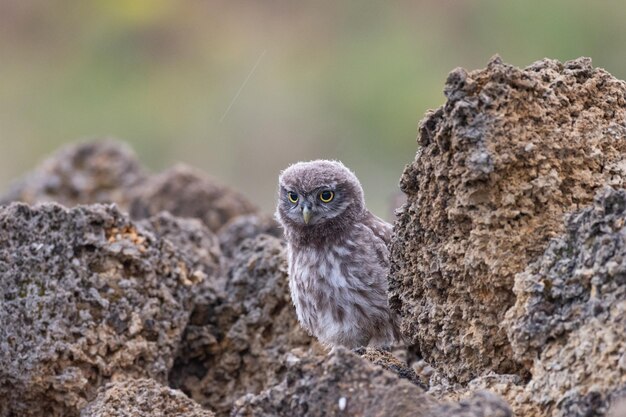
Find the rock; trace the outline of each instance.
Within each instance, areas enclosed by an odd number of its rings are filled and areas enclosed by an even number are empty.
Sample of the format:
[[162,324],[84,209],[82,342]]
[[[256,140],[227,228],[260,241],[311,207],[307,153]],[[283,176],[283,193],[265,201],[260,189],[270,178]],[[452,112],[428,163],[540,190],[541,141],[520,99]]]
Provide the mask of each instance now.
[[186,330],[180,351],[170,378],[170,385],[183,391],[200,404],[215,411],[217,415],[228,416],[234,400],[247,393],[257,393],[279,381],[286,368],[281,359],[284,354],[295,348],[306,350],[312,349],[311,354],[322,351],[321,347],[299,327],[289,295],[284,248],[280,239],[262,234],[254,238],[245,240],[235,252],[227,273],[225,294],[208,299],[196,306]]
[[343,348],[336,348],[327,356],[315,357],[299,357],[290,353],[285,360],[288,369],[282,382],[256,395],[249,394],[238,400],[232,413],[233,417],[280,416],[327,416],[331,415],[354,416],[494,416],[511,417],[512,414],[504,402],[492,394],[477,394],[474,398],[455,404],[443,404],[436,401],[417,386],[375,365]]
[[[156,229],[147,222],[141,225],[131,222],[113,206],[82,206],[72,209],[49,203],[33,207],[19,203],[0,208],[0,366],[0,415],[41,416],[73,416],[93,398],[99,386],[119,376],[152,378],[160,382],[166,381],[192,307],[192,292],[207,275],[207,270],[192,262],[201,249],[193,248],[194,242],[186,242],[186,254],[165,237],[165,228],[186,230],[187,225],[167,217],[155,219]],[[184,232],[176,238],[179,243],[185,240]],[[201,244],[208,239],[198,238],[197,243]]]
[[599,416],[607,413],[612,398],[626,393],[626,191],[607,188],[599,194],[592,205],[569,218],[564,235],[552,240],[541,257],[516,276],[514,291],[517,297],[516,305],[508,311],[505,324],[516,357],[530,366],[532,377],[525,388],[525,395],[509,399],[520,415],[531,415],[524,410],[530,403],[543,411],[538,415],[551,416]]
[[43,162],[39,167],[20,181],[14,184],[6,194],[0,197],[0,206],[15,201],[19,201],[31,204],[42,202],[57,202],[68,207],[83,204],[115,202],[123,206],[129,199],[129,190],[147,178],[132,150],[125,144],[110,140],[104,140],[65,146]]
[[282,231],[276,221],[268,215],[256,214],[235,217],[225,224],[219,231],[218,236],[222,252],[228,259],[232,257],[241,243],[246,239],[253,238],[260,234],[266,234],[277,237],[282,237]]
[[[130,212],[132,219],[145,219],[165,210],[178,217],[200,219],[211,231],[216,231],[230,220],[238,216],[256,213],[258,209],[241,194],[223,185],[196,169],[180,164],[160,174],[149,175],[143,170],[131,149],[125,144],[111,140],[67,145],[46,160],[30,174],[16,184],[4,195],[0,196],[0,205],[18,201],[31,204],[54,201],[70,208],[79,204],[116,203],[122,211]],[[268,230],[272,229],[264,219],[258,226]]]
[[186,272],[204,278],[194,288],[193,297],[197,303],[207,297],[211,298],[213,293],[222,289],[224,284],[224,280],[222,272],[222,255],[218,237],[214,234],[198,219],[187,219],[174,217],[169,212],[162,212],[147,220],[140,221],[139,224],[145,225],[153,230],[158,237],[168,240],[179,250],[185,266],[191,268]]
[[161,211],[167,211],[176,216],[200,219],[211,231],[217,231],[232,218],[256,212],[256,207],[252,204],[240,193],[218,183],[200,171],[184,165],[180,164],[160,174],[153,176],[139,189],[130,205],[130,211],[131,217],[139,219],[149,217]]
[[468,398],[462,399],[456,403],[445,403],[433,409],[431,415],[445,417],[449,416],[458,417],[512,417],[516,415],[511,410],[507,403],[497,396],[487,391],[478,391]]
[[439,383],[431,386],[428,392],[439,399],[454,400],[479,390],[491,390],[506,399],[516,415],[534,417],[562,417],[605,416],[613,406],[613,413],[620,409],[620,399],[626,398],[626,314],[626,190],[607,188],[600,191],[592,205],[568,216],[564,233],[550,241],[543,254],[515,277],[516,304],[506,314],[505,326],[516,358],[530,369],[528,381],[516,375],[491,374],[474,379],[464,387]]
[[214,417],[213,413],[207,410],[203,410],[199,405],[188,398],[182,392],[165,387],[150,379],[137,379],[135,380],[124,380],[108,384],[100,390],[95,400],[82,410],[81,417],[115,417],[138,416],[165,417]]
[[264,391],[258,395],[248,395],[238,400],[232,413],[233,417],[280,416],[307,416],[311,417],[335,415],[356,416],[429,416],[428,410],[437,405],[436,401],[425,394],[421,388],[375,365],[343,348],[336,348],[330,355],[316,358],[301,357],[291,354],[285,359],[288,369],[284,379],[281,383]]
[[485,69],[468,73],[460,68],[449,74],[445,89],[447,104],[427,115],[420,125],[419,141],[421,145],[414,162],[406,168],[401,179],[401,187],[409,199],[400,212],[391,249],[390,304],[402,317],[402,332],[410,342],[416,344],[422,356],[448,381],[464,383],[491,372],[529,377],[532,363],[523,358],[515,359],[503,322],[506,311],[517,301],[513,290],[514,276],[542,254],[550,240],[564,231],[563,216],[591,202],[596,191],[607,184],[623,188],[626,175],[626,84],[600,69],[594,69],[589,59],[583,58],[563,64],[552,60],[542,60],[524,69],[515,68],[496,58]]

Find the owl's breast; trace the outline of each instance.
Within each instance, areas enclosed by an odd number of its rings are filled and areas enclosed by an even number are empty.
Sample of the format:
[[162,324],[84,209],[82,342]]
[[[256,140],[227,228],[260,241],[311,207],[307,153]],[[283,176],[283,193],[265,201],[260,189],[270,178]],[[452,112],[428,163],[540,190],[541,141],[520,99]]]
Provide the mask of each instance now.
[[364,329],[371,320],[370,316],[379,314],[386,310],[386,271],[374,260],[377,256],[368,253],[367,247],[358,247],[352,240],[338,245],[330,245],[324,248],[301,248],[289,250],[289,270],[291,295],[300,323],[311,333],[323,341],[333,342],[351,339],[356,334],[368,334]]

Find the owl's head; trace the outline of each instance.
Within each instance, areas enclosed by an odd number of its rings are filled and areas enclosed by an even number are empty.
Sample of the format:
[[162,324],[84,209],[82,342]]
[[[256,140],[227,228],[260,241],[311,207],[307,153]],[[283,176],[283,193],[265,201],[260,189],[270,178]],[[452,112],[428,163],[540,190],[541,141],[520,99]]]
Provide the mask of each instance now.
[[362,187],[355,175],[339,161],[316,160],[308,162],[299,162],[290,166],[282,172],[279,178],[279,194],[276,214],[278,219],[284,227],[300,227],[309,228],[339,221],[346,221],[356,218],[363,213],[365,207]]

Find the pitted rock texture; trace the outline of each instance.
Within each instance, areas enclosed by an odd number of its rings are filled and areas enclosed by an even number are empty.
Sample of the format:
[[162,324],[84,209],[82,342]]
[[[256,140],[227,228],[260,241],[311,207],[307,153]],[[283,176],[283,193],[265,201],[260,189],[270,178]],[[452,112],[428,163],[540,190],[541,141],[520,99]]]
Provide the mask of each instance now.
[[313,358],[309,356],[302,357],[289,353],[285,359],[287,370],[283,381],[257,395],[246,395],[237,401],[232,413],[232,417],[293,416],[331,416],[335,415],[350,416],[413,416],[513,417],[511,411],[502,400],[493,394],[479,393],[472,398],[458,403],[439,403],[417,386],[366,360],[343,348],[336,348],[329,355]]
[[257,210],[242,194],[218,183],[200,171],[184,165],[180,164],[150,178],[138,191],[137,196],[130,205],[130,213],[132,218],[145,218],[162,211],[167,211],[178,217],[187,217],[200,219],[211,231],[217,231],[232,218],[256,212]]
[[518,410],[519,415],[530,415],[525,408],[527,404],[535,404],[543,412],[536,414],[543,416],[595,416],[605,415],[612,401],[626,394],[626,191],[607,188],[600,193],[592,206],[570,216],[564,235],[551,241],[543,256],[516,276],[514,289],[518,301],[507,314],[506,326],[516,358],[529,364],[533,376],[526,387],[524,396],[517,396],[509,400]]
[[214,413],[203,409],[196,403],[191,400],[180,391],[165,387],[150,379],[131,379],[110,383],[105,387],[101,388],[96,399],[80,412],[81,417],[129,417],[133,416],[142,417],[213,417]]
[[65,146],[43,162],[38,168],[13,185],[7,193],[0,197],[0,205],[15,201],[19,201],[31,204],[43,202],[57,202],[68,207],[83,204],[115,202],[123,206],[130,200],[130,189],[141,183],[147,177],[133,151],[125,144],[111,140],[102,140]]
[[490,372],[528,376],[529,364],[515,361],[503,322],[506,310],[515,303],[513,277],[544,252],[549,239],[564,231],[563,215],[590,203],[597,189],[608,184],[623,187],[626,176],[626,85],[603,70],[593,68],[589,59],[583,58],[563,64],[552,60],[542,60],[522,70],[505,64],[496,57],[486,69],[470,72],[458,68],[449,75],[445,89],[447,103],[422,120],[418,139],[421,146],[414,162],[407,167],[401,179],[401,187],[408,199],[397,219],[391,252],[390,304],[402,317],[402,332],[409,341],[417,345],[422,356],[449,380],[463,383]]
[[[165,383],[191,310],[191,298],[194,288],[206,277],[206,273],[189,261],[194,255],[184,254],[169,240],[162,238],[147,223],[143,226],[131,222],[113,206],[94,205],[68,209],[56,204],[49,203],[33,207],[20,203],[0,208],[0,364],[0,416],[74,416],[95,394],[97,388],[115,376],[148,377]],[[170,226],[177,221],[169,218]]]
[[183,391],[197,402],[223,416],[229,415],[233,402],[239,397],[248,393],[257,393],[277,382],[286,369],[281,359],[284,354],[295,348],[306,350],[311,354],[323,353],[322,348],[300,328],[289,295],[287,269],[283,243],[273,236],[261,234],[254,238],[243,241],[234,254],[227,271],[224,295],[207,298],[196,306],[186,330],[180,351],[170,378],[170,385]]
[[186,273],[202,278],[198,284],[194,287],[193,296],[194,301],[201,300],[221,290],[224,285],[223,270],[223,259],[218,237],[207,228],[202,222],[197,219],[173,217],[169,212],[161,212],[149,219],[137,222],[152,229],[155,235],[172,243],[179,251],[181,256],[184,261],[183,266],[188,269]]

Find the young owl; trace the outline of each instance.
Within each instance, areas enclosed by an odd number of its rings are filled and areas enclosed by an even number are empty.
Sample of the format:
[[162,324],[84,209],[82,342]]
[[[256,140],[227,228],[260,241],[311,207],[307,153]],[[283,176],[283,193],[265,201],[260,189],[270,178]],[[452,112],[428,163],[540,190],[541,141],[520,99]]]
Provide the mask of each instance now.
[[279,177],[279,195],[276,216],[284,229],[287,245],[290,290],[299,321],[305,329],[323,343],[332,347],[340,345],[352,348],[369,345],[383,347],[399,340],[399,334],[394,315],[389,308],[387,296],[387,277],[389,264],[387,244],[391,236],[392,226],[370,213],[365,206],[362,187],[356,176],[339,161],[318,160],[297,163],[284,170]]

